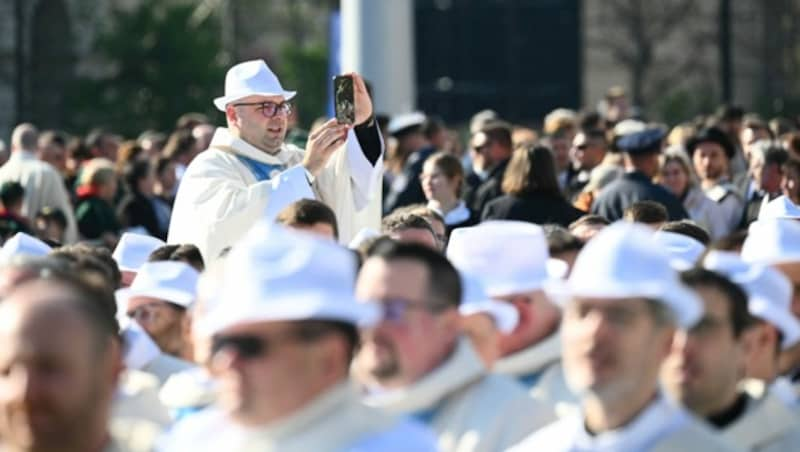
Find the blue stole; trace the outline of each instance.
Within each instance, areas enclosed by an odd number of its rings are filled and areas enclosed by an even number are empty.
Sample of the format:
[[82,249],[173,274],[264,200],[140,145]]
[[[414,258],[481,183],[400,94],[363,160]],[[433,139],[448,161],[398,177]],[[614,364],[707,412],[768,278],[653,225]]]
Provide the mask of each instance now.
[[543,372],[539,371],[541,372],[537,372],[530,374],[519,376],[517,379],[521,384],[527,388],[532,388],[538,381],[542,375]]
[[271,164],[262,162],[239,154],[235,154],[239,161],[247,167],[256,179],[259,182],[268,180],[272,178],[272,174],[276,171],[281,172],[286,170],[286,165],[280,164]]
[[430,426],[433,420],[438,413],[440,406],[436,406],[429,409],[425,410],[418,411],[413,413],[410,413],[410,417],[428,426]]

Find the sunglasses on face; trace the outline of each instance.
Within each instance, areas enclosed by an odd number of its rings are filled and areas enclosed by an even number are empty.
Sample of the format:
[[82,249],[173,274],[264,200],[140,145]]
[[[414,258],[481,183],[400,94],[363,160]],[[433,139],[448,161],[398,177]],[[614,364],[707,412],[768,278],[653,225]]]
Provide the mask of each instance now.
[[242,334],[216,335],[212,338],[211,351],[211,357],[215,356],[219,353],[225,350],[233,352],[239,357],[246,360],[260,358],[266,356],[274,350],[278,345],[295,342],[311,342],[327,334],[333,330],[329,328],[317,328],[308,330],[297,330],[287,331],[281,334],[275,334],[268,337],[251,334]]
[[257,106],[257,110],[266,118],[271,118],[275,116],[280,112],[287,115],[291,114],[292,108],[292,104],[287,101],[279,103],[269,102],[238,103],[232,105],[235,107],[240,106]]

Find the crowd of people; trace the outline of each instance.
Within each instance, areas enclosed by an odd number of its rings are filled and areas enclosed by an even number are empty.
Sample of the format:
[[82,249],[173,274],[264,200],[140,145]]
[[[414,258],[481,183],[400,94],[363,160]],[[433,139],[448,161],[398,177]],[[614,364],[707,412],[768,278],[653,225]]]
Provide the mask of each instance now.
[[557,108],[537,127],[509,123],[492,109],[475,113],[464,135],[433,115],[415,112],[388,117],[374,110],[367,81],[352,72],[354,125],[322,117],[306,132],[297,128],[293,97],[263,60],[233,65],[214,104],[225,116],[223,128],[199,113],[180,117],[173,132],[146,131],[133,141],[99,129],[82,138],[22,123],[14,129],[0,172],[0,449],[19,451],[559,451],[791,451],[800,449],[800,125],[784,117],[766,121],[733,105],[674,126],[649,122],[628,103],[624,90],[612,87],[599,107],[582,111]]

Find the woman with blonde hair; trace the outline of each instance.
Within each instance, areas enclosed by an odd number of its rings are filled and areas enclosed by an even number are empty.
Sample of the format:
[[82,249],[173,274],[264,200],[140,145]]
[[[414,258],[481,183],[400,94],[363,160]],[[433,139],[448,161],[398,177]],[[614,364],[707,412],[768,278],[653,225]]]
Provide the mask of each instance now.
[[670,191],[681,201],[691,220],[707,230],[713,241],[726,235],[727,227],[719,205],[705,195],[703,191],[699,186],[693,171],[693,167],[685,151],[680,147],[675,146],[667,149],[660,157],[660,168],[658,178],[658,182]]

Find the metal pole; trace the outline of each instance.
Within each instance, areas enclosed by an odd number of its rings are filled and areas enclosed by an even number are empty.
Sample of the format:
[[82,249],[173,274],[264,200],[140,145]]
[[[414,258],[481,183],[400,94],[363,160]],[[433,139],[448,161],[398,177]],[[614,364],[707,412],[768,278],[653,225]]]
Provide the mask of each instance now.
[[18,124],[24,121],[25,105],[26,101],[25,96],[25,73],[24,32],[25,27],[23,6],[24,0],[15,0],[15,62],[15,105],[16,123]]
[[731,102],[733,97],[732,76],[731,34],[731,4],[730,0],[720,0],[719,5],[719,30],[720,72],[722,91],[722,98],[723,102],[727,103]]

